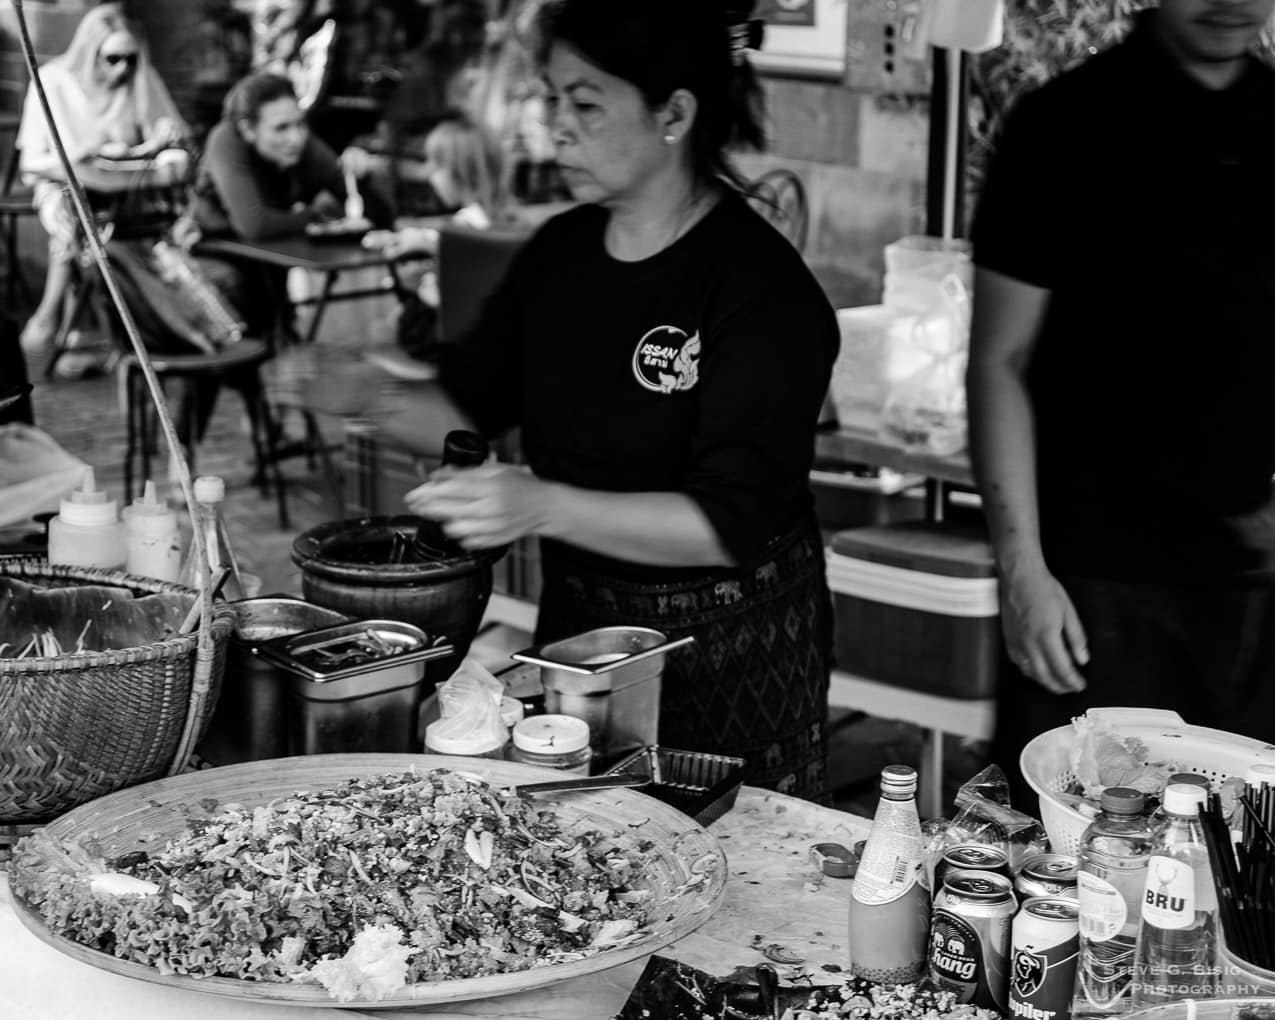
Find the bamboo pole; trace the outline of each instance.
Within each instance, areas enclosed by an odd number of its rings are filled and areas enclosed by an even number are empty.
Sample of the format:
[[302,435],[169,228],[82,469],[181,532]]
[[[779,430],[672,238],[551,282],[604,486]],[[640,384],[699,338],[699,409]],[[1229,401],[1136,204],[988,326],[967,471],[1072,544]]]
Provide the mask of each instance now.
[[[167,408],[162,389],[133,317],[120,291],[82,186],[66,151],[41,80],[24,12],[24,0],[11,0],[16,15],[21,51],[46,125],[66,178],[66,190],[93,257],[141,370],[171,455],[178,466],[179,483],[193,527],[193,549],[199,566],[203,593],[210,590],[210,571],[204,537],[199,526],[190,471]],[[212,598],[199,598],[199,629],[196,636],[196,660],[186,721],[168,774],[176,774],[183,769],[194,747],[197,723],[209,691],[215,652],[212,633]]]

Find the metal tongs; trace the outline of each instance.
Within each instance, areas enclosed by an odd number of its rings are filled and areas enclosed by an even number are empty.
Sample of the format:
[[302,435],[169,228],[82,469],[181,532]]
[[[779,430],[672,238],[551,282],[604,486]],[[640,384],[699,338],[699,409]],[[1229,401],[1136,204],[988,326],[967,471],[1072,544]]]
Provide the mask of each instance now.
[[514,793],[524,795],[528,794],[585,791],[614,788],[635,788],[647,785],[652,781],[649,777],[636,774],[623,773],[588,777],[581,776],[560,780],[524,783],[511,787]]

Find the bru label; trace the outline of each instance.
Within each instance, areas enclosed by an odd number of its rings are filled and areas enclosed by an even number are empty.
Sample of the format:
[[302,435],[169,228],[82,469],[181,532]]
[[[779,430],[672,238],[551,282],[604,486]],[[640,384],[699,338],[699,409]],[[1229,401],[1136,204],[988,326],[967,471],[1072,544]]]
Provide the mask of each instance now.
[[[1003,948],[993,944],[996,932],[990,929],[985,939],[965,918],[939,908],[933,915],[929,961],[930,977],[940,987],[954,993],[959,1003],[971,1003],[981,1008],[1005,1011],[1004,993],[1005,983]],[[998,920],[992,920],[990,925],[1003,927]]]
[[1013,1016],[1031,1020],[1052,1020],[1069,1015],[1078,958],[1078,939],[1073,937],[1062,943],[1040,950],[1027,946],[1015,949],[1012,954],[1010,982],[1010,1009]]
[[1146,876],[1141,916],[1147,922],[1161,929],[1173,930],[1191,927],[1195,922],[1195,909],[1194,874],[1192,868],[1185,863],[1165,856],[1152,856],[1149,862]]

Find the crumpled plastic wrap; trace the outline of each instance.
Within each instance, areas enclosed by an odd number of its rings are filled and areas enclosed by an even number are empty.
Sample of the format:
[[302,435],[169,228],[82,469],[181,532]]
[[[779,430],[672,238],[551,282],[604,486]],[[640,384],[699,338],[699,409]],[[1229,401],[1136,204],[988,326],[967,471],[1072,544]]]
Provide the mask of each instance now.
[[510,733],[501,719],[501,703],[504,693],[504,685],[476,660],[467,657],[450,678],[438,686],[437,694],[441,717],[426,728],[425,741],[427,750],[456,754],[486,754],[504,745]]
[[1011,808],[1008,782],[1000,766],[990,765],[961,786],[955,798],[957,813],[950,821],[936,820],[929,831],[927,851],[932,860],[929,869],[932,875],[933,865],[949,847],[963,842],[995,846],[1008,852],[1012,871],[1018,871],[1027,856],[1048,850],[1048,840],[1041,821]]

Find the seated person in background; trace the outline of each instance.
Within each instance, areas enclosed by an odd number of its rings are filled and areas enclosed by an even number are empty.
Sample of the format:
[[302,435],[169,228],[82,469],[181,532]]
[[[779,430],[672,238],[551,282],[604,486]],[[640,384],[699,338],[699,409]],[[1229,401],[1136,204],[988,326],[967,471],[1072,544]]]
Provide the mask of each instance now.
[[[89,10],[80,22],[66,52],[43,65],[40,74],[61,139],[72,163],[85,164],[98,158],[152,157],[181,138],[186,129],[168,92],[151,63],[137,27],[125,17],[119,4],[107,3]],[[64,172],[33,88],[28,90],[17,139],[22,180],[34,190],[34,205],[49,239],[49,265],[42,299],[22,332],[22,344],[28,352],[40,351],[52,341],[59,327],[63,300],[71,279],[71,264],[80,248],[79,229],[72,209],[63,192]]]

